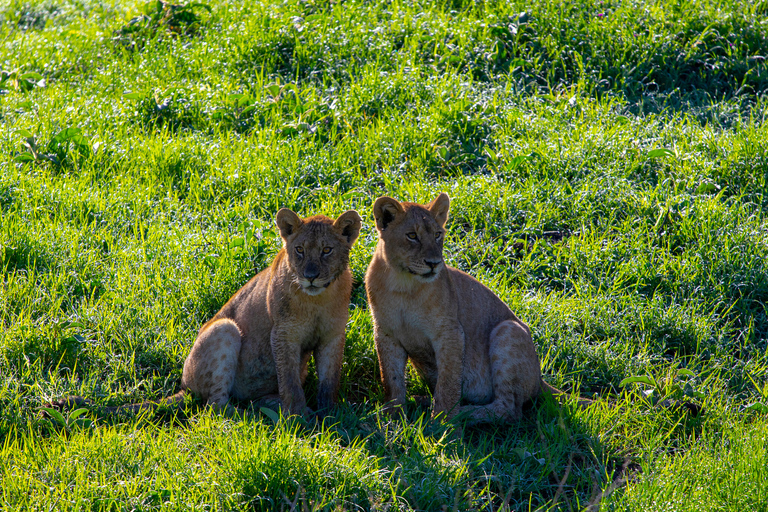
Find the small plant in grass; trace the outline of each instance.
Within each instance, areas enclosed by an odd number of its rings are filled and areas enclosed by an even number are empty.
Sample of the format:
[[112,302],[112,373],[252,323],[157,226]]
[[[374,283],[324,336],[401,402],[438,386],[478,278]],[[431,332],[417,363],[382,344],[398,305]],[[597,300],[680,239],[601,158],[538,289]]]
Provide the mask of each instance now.
[[137,100],[136,120],[148,128],[167,127],[173,130],[185,128],[198,129],[206,122],[198,105],[189,100],[184,92],[172,87],[161,91],[157,89],[154,93],[132,92],[126,92],[123,96],[128,99]]
[[141,15],[132,19],[125,25],[115,32],[113,40],[118,44],[130,50],[141,50],[145,45],[146,41],[154,38],[192,36],[198,33],[201,26],[205,21],[198,11],[206,11],[210,14],[212,10],[210,6],[202,3],[172,4],[161,0],[157,0],[144,4]]
[[53,425],[62,428],[69,433],[76,427],[83,428],[90,428],[93,424],[93,420],[81,417],[88,412],[87,408],[83,407],[73,410],[67,413],[66,416],[57,410],[52,408],[44,407],[42,410]]
[[21,129],[17,133],[23,137],[22,142],[23,151],[15,156],[15,161],[21,163],[35,163],[39,165],[51,164],[58,169],[68,163],[73,164],[79,159],[89,156],[94,149],[87,138],[82,135],[82,129],[75,127],[68,127],[53,136],[47,144],[41,144],[37,137],[27,130]]
[[248,92],[229,95],[227,99],[227,107],[213,112],[211,118],[215,121],[219,121],[224,127],[230,127],[239,133],[245,133],[254,126],[255,112],[258,106],[256,99],[252,97]]
[[[693,371],[683,368],[674,368],[666,376],[633,376],[623,379],[620,384],[620,388],[635,384],[641,384],[648,386],[641,391],[640,395],[647,404],[652,406],[661,405],[680,405],[697,414],[701,408],[698,401],[706,398],[705,394],[695,389],[692,383],[696,376]],[[681,378],[689,378],[686,382],[681,382]]]
[[761,401],[752,403],[746,406],[744,410],[752,411],[760,413],[768,413],[768,382],[766,382],[761,386],[753,379],[751,375],[748,375],[748,377],[755,387],[761,396]]
[[26,92],[31,90],[36,87],[45,87],[45,79],[41,74],[34,72],[23,72],[19,70],[9,71],[2,70],[0,73],[0,93],[9,90],[14,90],[18,92]]

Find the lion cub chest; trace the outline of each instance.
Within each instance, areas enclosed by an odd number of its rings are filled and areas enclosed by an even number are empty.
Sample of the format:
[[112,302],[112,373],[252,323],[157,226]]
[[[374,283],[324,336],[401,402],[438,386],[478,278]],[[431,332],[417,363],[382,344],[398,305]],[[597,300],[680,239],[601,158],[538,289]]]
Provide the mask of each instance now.
[[451,326],[451,330],[455,330],[457,323],[455,317],[451,318],[438,308],[427,298],[407,294],[391,293],[382,296],[383,301],[376,309],[376,315],[379,325],[394,338],[398,340],[413,361],[430,366],[435,365],[435,355],[436,347],[446,341],[441,334],[447,326]]
[[[334,301],[302,303],[292,309],[292,312],[286,315],[280,315],[276,320],[275,329],[291,333],[289,341],[300,346],[303,353],[314,350],[321,341],[338,335],[340,328],[343,332],[347,317],[345,308],[337,306],[335,299]],[[329,290],[326,299],[331,298],[336,290]],[[344,296],[338,302],[345,304]]]

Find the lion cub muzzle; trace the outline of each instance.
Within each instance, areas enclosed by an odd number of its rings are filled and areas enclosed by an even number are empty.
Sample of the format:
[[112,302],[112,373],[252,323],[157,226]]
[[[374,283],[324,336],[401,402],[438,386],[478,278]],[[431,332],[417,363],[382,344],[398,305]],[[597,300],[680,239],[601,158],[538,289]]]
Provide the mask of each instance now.
[[333,276],[329,279],[324,280],[319,276],[321,275],[319,262],[309,261],[303,271],[303,276],[297,279],[302,289],[302,291],[310,295],[318,295],[328,287],[338,276]]
[[442,259],[438,261],[425,259],[423,262],[425,266],[418,265],[416,269],[409,267],[408,271],[416,276],[421,282],[430,282],[437,278],[444,265]]

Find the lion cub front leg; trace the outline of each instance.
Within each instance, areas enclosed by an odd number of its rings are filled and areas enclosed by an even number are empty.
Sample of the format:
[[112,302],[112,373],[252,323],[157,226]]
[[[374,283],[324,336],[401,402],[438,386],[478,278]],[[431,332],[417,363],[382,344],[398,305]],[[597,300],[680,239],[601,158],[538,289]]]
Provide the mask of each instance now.
[[437,370],[438,374],[433,397],[433,406],[432,417],[436,418],[442,415],[451,417],[458,413],[461,397],[463,371],[464,343],[464,334],[460,327],[451,327],[441,331],[434,343]]
[[325,414],[336,403],[340,381],[340,373],[342,362],[345,343],[345,337],[343,333],[332,337],[330,339],[321,341],[320,345],[314,350],[314,358],[317,371],[319,384],[318,395],[318,410]]
[[301,379],[302,360],[300,343],[289,332],[273,327],[270,340],[273,356],[275,361],[278,383],[278,389],[280,400],[289,413],[299,415],[303,414],[306,407],[306,400],[302,386]]
[[398,406],[402,406],[406,400],[406,393],[405,370],[408,357],[406,351],[398,340],[376,328],[374,334],[374,338],[385,394],[386,411],[395,412]]

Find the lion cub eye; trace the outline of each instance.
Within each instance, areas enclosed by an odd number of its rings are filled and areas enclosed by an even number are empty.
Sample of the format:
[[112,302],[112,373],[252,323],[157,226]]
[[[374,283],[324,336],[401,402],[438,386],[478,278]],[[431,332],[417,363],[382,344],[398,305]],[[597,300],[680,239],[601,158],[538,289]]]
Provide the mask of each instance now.
[[439,241],[442,236],[442,232],[439,232],[439,231],[435,233],[435,239]]
[[297,254],[302,255],[303,255],[304,251],[305,250],[301,247],[296,247],[295,250]]
[[411,232],[406,234],[407,238],[411,240],[415,240],[417,239],[417,235],[415,232]]
[[323,254],[326,255],[330,254],[332,252],[332,248],[330,247],[324,247],[322,251]]

